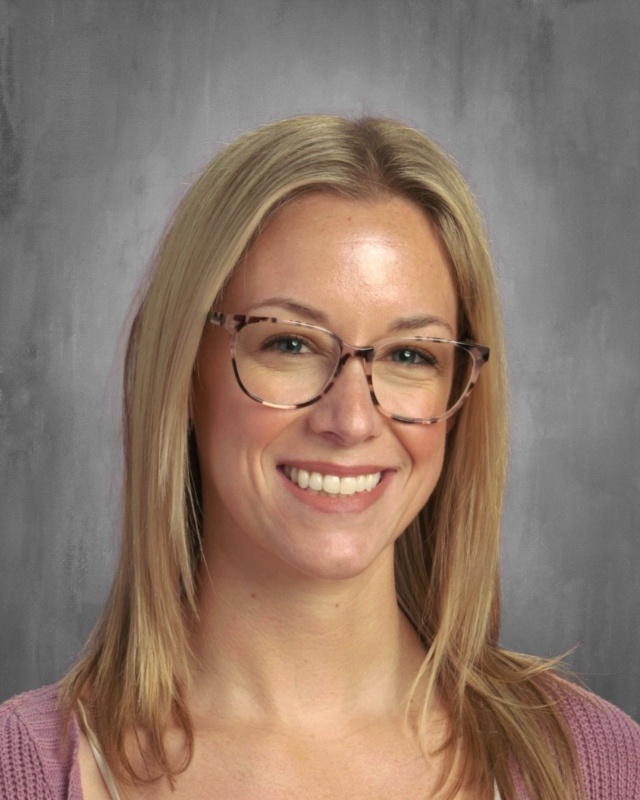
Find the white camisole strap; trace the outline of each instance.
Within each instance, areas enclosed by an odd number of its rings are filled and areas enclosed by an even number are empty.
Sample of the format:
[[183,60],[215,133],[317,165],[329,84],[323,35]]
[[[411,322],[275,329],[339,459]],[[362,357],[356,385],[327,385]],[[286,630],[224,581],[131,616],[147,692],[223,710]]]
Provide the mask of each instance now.
[[84,708],[80,700],[78,700],[77,705],[87,736],[88,741],[97,765],[103,778],[104,782],[112,800],[120,800],[119,794],[116,787],[112,774],[104,757],[94,733],[89,724],[87,718]]

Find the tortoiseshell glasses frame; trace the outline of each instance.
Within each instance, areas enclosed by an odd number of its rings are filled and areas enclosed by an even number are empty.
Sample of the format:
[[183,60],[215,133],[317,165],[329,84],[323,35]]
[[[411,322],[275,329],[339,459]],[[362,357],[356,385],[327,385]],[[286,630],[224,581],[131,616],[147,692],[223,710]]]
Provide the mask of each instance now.
[[[207,321],[228,331],[234,375],[241,390],[256,402],[278,409],[297,409],[306,407],[316,402],[329,391],[349,358],[358,358],[362,360],[372,402],[377,409],[386,417],[403,423],[428,425],[448,419],[460,409],[472,391],[482,367],[488,360],[490,351],[488,347],[469,341],[458,341],[434,337],[391,337],[380,340],[369,346],[359,347],[343,342],[335,333],[322,327],[299,321],[263,316],[256,316],[224,313],[219,311],[211,311],[207,317]],[[312,396],[302,402],[282,404],[268,400],[249,390],[243,381],[239,371],[236,345],[238,336],[244,328],[259,323],[269,323],[294,327],[310,335],[314,332],[333,341],[332,356],[335,351],[335,364],[325,370],[327,378],[319,390],[313,392]],[[456,356],[471,360],[471,366],[462,384],[455,388],[460,394],[458,399],[443,412],[431,417],[416,417],[401,415],[387,410],[380,402],[374,390],[373,368],[376,354],[383,345],[389,345],[398,342],[401,353],[412,355],[411,344],[418,346],[425,343],[441,344],[455,346]]]

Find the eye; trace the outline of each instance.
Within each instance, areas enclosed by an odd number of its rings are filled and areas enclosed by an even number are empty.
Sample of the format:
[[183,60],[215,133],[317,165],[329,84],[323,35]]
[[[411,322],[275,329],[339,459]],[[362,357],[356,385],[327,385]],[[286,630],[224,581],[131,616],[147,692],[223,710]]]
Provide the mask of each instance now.
[[434,354],[425,349],[414,347],[402,347],[391,350],[388,355],[391,361],[399,365],[414,366],[437,366],[438,361]]
[[294,335],[278,335],[266,340],[262,345],[261,350],[266,351],[271,351],[287,355],[297,355],[310,352],[309,344],[302,338]]

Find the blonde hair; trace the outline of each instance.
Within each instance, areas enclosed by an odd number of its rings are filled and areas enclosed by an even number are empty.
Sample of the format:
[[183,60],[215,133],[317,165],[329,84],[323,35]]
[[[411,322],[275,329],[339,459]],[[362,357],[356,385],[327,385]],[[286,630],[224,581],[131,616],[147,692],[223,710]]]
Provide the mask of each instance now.
[[[459,298],[460,336],[491,346],[491,359],[449,434],[442,477],[426,506],[396,543],[395,571],[399,604],[428,650],[419,680],[427,683],[421,722],[435,690],[445,699],[451,716],[451,742],[462,741],[463,767],[457,787],[465,780],[488,796],[495,777],[505,798],[513,797],[512,769],[515,763],[531,794],[544,800],[577,797],[575,753],[567,730],[553,702],[554,677],[548,663],[506,651],[498,646],[499,616],[498,562],[501,507],[507,456],[507,399],[500,304],[484,230],[470,192],[456,167],[430,140],[416,130],[390,120],[305,116],[272,123],[234,141],[209,163],[185,197],[158,250],[152,276],[132,326],[125,367],[125,437],[124,527],[120,558],[109,600],[82,656],[62,684],[68,715],[79,697],[85,697],[99,742],[113,767],[123,776],[140,781],[125,750],[125,734],[134,727],[144,732],[147,751],[160,774],[172,780],[190,760],[194,741],[185,698],[191,666],[187,632],[198,616],[194,576],[198,550],[197,467],[189,450],[187,421],[192,372],[206,317],[239,261],[279,207],[303,192],[330,192],[361,201],[398,195],[427,212],[446,248]],[[186,735],[185,762],[176,766],[167,755],[163,734],[176,721]]]

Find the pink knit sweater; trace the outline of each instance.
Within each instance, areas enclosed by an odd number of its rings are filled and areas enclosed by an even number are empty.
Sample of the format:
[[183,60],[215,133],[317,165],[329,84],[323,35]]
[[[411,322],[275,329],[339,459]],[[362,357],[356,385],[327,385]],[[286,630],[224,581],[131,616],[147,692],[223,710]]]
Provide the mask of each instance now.
[[[62,749],[60,723],[56,705],[57,686],[48,686],[13,698],[0,706],[0,800],[83,800],[78,759],[79,729],[76,719],[72,719],[66,748]],[[640,800],[640,727],[621,711],[603,700],[581,690],[567,693],[558,698],[567,722],[574,736],[587,790],[587,800]],[[518,788],[518,800],[528,800],[521,784]]]

